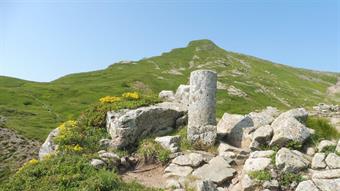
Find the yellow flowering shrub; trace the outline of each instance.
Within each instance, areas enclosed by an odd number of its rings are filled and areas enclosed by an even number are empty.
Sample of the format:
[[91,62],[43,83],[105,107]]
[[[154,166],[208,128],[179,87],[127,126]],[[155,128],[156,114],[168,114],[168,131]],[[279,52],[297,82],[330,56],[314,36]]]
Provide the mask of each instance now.
[[120,101],[122,99],[120,97],[112,96],[106,96],[101,98],[98,100],[102,103],[112,103]]
[[35,159],[32,159],[30,160],[25,163],[24,164],[21,168],[19,168],[18,172],[22,171],[23,169],[29,166],[35,165],[39,163],[39,160]]
[[125,92],[127,93],[123,93],[122,96],[124,98],[128,99],[132,99],[136,100],[140,99],[140,96],[138,92]]

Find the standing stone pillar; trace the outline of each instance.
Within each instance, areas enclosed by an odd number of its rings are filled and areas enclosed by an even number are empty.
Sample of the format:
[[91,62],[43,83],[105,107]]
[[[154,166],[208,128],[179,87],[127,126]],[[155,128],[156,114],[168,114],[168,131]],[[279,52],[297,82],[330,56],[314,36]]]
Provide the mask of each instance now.
[[215,113],[216,107],[216,97],[217,75],[215,72],[208,70],[198,70],[192,72],[190,78],[190,92],[189,96],[188,119],[188,124],[187,137],[190,142],[195,143],[199,142],[208,145],[213,145],[215,141],[217,132],[216,123]]

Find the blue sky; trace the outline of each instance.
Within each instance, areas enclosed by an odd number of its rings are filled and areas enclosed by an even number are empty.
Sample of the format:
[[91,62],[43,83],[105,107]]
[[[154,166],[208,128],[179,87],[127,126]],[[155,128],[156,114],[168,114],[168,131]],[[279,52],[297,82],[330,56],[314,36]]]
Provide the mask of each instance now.
[[50,81],[67,74],[72,73],[102,69],[119,60],[136,60],[146,57],[158,55],[173,48],[186,46],[189,41],[196,39],[210,39],[224,49],[247,54],[288,65],[312,69],[340,72],[340,4],[335,0],[289,0],[283,1],[259,0],[255,1],[247,0],[224,1],[220,0],[139,0],[118,0],[114,1],[102,0],[69,0],[26,0],[0,0],[0,75],[10,76],[37,81]]

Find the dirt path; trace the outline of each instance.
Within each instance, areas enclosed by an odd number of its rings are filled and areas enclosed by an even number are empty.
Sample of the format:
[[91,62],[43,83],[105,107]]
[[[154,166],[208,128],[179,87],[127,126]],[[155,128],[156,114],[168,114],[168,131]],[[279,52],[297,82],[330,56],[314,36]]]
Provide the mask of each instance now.
[[158,164],[158,165],[153,164],[151,165],[145,165],[133,171],[129,171],[123,174],[122,175],[123,180],[126,181],[135,181],[139,183],[148,187],[162,188],[166,187],[165,186],[166,179],[163,176],[163,172],[165,167]]

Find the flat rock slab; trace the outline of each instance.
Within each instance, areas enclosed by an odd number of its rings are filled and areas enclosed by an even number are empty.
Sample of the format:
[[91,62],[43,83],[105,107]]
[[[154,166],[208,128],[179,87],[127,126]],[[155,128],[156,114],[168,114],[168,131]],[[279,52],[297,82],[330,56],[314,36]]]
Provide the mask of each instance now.
[[245,162],[245,164],[243,168],[244,172],[247,173],[255,171],[265,170],[266,169],[270,166],[271,162],[271,159],[269,158],[248,158]]
[[315,179],[331,179],[340,178],[340,169],[333,169],[329,170],[315,171],[312,171],[312,178]]
[[194,169],[188,166],[182,166],[174,164],[170,164],[164,171],[165,172],[164,176],[167,177],[185,177],[189,175],[190,175],[193,170]]
[[338,156],[338,155],[334,153],[330,153],[330,155],[329,153],[325,160],[327,165],[330,169],[339,169],[340,167],[340,156]]
[[304,181],[300,182],[296,189],[294,190],[297,191],[320,191],[316,186],[313,181],[309,180]]
[[317,187],[322,191],[339,191],[340,189],[340,180],[339,178],[337,179],[313,179],[314,182]]
[[232,178],[236,172],[230,165],[231,160],[229,161],[225,160],[222,156],[217,156],[210,160],[208,164],[206,164],[199,168],[195,170],[192,174],[197,177],[203,180],[210,180],[217,184],[220,184],[227,180]]
[[187,166],[196,167],[200,165],[204,162],[204,158],[202,154],[196,153],[189,153],[187,154],[181,155],[173,159],[172,163],[183,166]]

